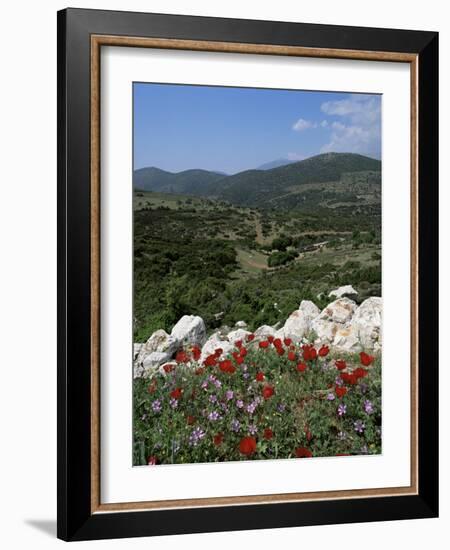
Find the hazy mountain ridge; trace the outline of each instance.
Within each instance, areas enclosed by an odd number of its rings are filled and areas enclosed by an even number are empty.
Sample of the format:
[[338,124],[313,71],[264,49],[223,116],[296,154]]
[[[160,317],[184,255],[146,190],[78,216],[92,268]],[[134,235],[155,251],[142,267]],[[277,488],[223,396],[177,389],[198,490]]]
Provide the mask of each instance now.
[[[325,153],[300,161],[267,170],[248,170],[228,176],[215,172],[197,169],[174,173],[161,170],[153,167],[136,170],[133,177],[134,188],[152,191],[210,197],[219,199],[243,206],[266,206],[271,202],[273,207],[278,202],[288,207],[292,197],[297,203],[305,201],[304,193],[315,197],[326,194],[327,188],[333,189],[329,198],[333,199],[336,192],[342,193],[347,191],[354,196],[358,194],[377,193],[381,183],[381,161],[355,153]],[[369,187],[373,185],[373,192]]]

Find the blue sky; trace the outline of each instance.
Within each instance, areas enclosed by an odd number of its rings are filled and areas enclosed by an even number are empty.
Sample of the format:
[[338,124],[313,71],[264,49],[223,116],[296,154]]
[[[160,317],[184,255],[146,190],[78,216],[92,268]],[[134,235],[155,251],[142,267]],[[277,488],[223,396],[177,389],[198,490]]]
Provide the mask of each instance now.
[[134,83],[134,169],[151,166],[174,172],[195,168],[222,171],[230,174],[249,169],[280,158],[299,160],[324,152],[354,152],[381,159],[381,96],[359,94],[242,88]]

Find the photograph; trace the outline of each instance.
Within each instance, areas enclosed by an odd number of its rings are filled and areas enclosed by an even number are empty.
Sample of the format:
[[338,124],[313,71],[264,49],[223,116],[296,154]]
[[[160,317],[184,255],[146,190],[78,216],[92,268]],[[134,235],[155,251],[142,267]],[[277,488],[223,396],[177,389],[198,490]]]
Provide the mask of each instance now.
[[133,467],[233,461],[321,458],[382,454],[382,95],[328,90],[302,90],[133,82],[133,172],[132,177],[133,233],[133,348],[130,352],[130,375],[133,379]]

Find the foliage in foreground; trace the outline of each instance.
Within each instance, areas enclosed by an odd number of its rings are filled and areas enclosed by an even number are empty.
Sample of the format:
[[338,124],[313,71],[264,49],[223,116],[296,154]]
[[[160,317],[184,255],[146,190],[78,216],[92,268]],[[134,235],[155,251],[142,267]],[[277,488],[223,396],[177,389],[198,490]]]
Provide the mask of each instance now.
[[290,340],[272,339],[257,343],[252,340],[252,334],[246,343],[238,342],[232,356],[224,357],[220,349],[199,364],[200,350],[196,348],[177,352],[177,366],[169,365],[150,379],[135,379],[134,384],[134,465],[229,461],[234,460],[321,457],[345,455],[376,454],[381,453],[381,358],[364,354],[333,357],[326,346],[317,349],[307,344],[294,346]]

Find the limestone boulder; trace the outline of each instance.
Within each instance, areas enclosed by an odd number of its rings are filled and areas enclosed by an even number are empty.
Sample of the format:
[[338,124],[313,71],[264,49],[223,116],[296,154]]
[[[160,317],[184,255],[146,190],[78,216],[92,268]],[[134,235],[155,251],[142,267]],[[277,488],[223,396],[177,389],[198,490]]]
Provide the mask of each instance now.
[[182,346],[191,345],[196,345],[201,347],[206,341],[206,329],[205,324],[202,318],[198,316],[186,315],[180,319],[172,329],[171,336],[179,342]]

